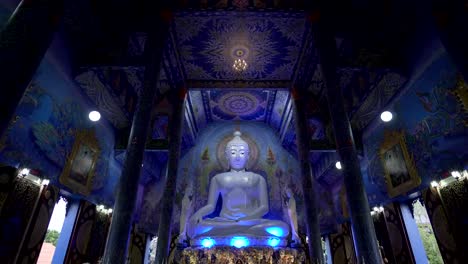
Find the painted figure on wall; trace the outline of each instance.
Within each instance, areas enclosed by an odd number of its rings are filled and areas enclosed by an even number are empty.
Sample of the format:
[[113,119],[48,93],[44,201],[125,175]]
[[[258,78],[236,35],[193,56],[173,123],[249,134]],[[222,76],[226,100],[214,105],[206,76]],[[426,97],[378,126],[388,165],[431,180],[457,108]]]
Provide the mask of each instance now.
[[[192,239],[198,239],[202,237],[224,237],[234,235],[239,235],[261,237],[269,237],[273,236],[281,238],[286,238],[289,234],[289,226],[285,223],[281,221],[264,219],[262,217],[269,212],[267,185],[266,181],[261,175],[251,172],[245,170],[249,157],[249,146],[246,141],[241,138],[241,133],[236,131],[232,140],[228,142],[225,151],[226,158],[228,159],[230,167],[229,171],[215,175],[210,182],[207,205],[201,208],[191,217],[187,233]],[[217,217],[203,219],[204,217],[215,213],[219,198],[221,201],[221,209]]]
[[91,170],[94,163],[95,157],[96,154],[94,150],[85,145],[81,145],[75,158],[72,164],[69,177],[82,185],[86,185],[88,180],[89,173]]
[[400,145],[396,144],[398,145],[393,146],[390,150],[386,151],[383,157],[384,161],[384,165],[389,174],[392,186],[395,187],[400,185],[405,182],[407,182],[410,178],[410,176],[406,166],[405,161]]

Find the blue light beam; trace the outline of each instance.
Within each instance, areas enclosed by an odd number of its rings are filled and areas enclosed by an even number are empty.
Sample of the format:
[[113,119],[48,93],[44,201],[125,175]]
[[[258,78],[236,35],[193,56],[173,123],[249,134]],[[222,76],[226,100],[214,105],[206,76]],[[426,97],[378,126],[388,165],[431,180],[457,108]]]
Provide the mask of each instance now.
[[233,237],[230,242],[230,245],[235,247],[238,248],[247,247],[250,243],[250,241],[245,237]]

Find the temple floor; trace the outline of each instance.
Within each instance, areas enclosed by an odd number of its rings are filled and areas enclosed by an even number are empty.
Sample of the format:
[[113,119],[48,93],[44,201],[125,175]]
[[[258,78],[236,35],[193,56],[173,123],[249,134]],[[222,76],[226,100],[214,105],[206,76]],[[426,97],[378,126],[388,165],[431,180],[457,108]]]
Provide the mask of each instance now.
[[284,248],[260,247],[249,247],[239,248],[223,246],[217,246],[219,247],[205,248],[192,248],[176,249],[171,255],[169,263],[178,264],[203,264],[207,263],[226,264],[307,264],[305,252],[302,248]]

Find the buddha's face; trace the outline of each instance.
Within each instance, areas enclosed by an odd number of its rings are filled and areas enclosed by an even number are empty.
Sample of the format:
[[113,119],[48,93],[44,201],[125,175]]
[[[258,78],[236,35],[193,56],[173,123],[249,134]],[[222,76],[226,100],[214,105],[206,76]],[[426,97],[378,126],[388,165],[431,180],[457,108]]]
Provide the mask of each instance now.
[[241,170],[245,169],[247,162],[249,158],[249,148],[247,144],[233,144],[228,146],[227,150],[227,154],[231,169],[237,170]]

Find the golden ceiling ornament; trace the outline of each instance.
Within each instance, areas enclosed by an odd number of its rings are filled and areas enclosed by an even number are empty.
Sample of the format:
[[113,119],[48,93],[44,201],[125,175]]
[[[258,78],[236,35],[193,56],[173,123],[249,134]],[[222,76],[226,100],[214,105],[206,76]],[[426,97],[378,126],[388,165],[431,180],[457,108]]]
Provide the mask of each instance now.
[[246,70],[248,66],[247,62],[243,59],[238,58],[238,59],[235,60],[233,65],[233,69],[237,71],[238,72],[242,72]]

